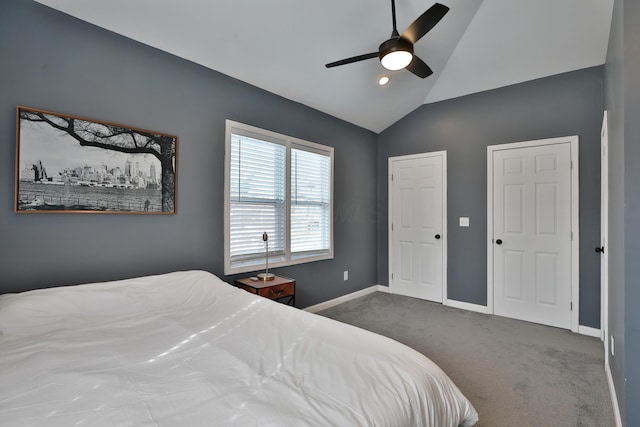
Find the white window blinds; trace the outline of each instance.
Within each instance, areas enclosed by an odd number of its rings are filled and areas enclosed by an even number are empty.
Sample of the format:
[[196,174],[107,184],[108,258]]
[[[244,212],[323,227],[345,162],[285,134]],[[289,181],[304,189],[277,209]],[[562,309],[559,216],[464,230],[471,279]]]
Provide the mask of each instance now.
[[289,137],[227,120],[227,146],[225,160],[225,275],[261,269],[265,266],[265,244],[262,238],[263,231],[269,235],[269,267],[275,267],[325,259],[333,257],[332,217],[333,179],[333,148]]
[[262,260],[265,254],[265,245],[262,239],[263,232],[268,232],[270,256],[281,256],[285,253],[286,197],[286,147],[280,144],[263,141],[233,133],[231,142],[230,187],[230,257],[232,263],[241,263],[257,259]]
[[309,253],[327,253],[330,248],[330,204],[331,198],[330,178],[331,172],[330,157],[326,154],[322,154],[306,151],[301,148],[293,148],[291,154],[291,250],[294,256],[300,256]]

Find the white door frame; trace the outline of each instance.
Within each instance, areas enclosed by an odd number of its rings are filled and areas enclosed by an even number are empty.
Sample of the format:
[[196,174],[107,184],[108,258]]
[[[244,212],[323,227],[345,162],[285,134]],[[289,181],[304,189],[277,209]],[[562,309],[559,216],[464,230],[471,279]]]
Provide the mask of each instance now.
[[608,308],[609,292],[608,274],[609,260],[609,248],[608,244],[609,236],[609,226],[608,222],[609,212],[609,194],[608,187],[609,179],[608,154],[609,150],[608,133],[608,113],[605,109],[603,116],[601,135],[601,238],[600,244],[604,249],[604,253],[600,253],[601,259],[601,338],[604,342],[605,354],[605,363],[608,367],[610,353],[609,352],[609,312]]
[[494,314],[494,291],[493,281],[494,275],[493,266],[494,262],[493,257],[493,168],[493,155],[495,151],[508,149],[532,147],[555,144],[570,143],[571,161],[571,232],[572,236],[571,249],[571,300],[572,304],[571,319],[571,330],[577,333],[579,328],[579,180],[578,144],[579,136],[572,136],[520,142],[487,146],[487,313]]
[[392,157],[388,157],[388,269],[388,282],[391,289],[393,268],[392,257],[392,202],[393,198],[392,173],[393,171],[392,162],[397,161],[409,160],[441,156],[442,158],[442,193],[443,197],[442,210],[442,290],[443,305],[447,300],[447,245],[448,239],[447,216],[447,150],[431,152]]

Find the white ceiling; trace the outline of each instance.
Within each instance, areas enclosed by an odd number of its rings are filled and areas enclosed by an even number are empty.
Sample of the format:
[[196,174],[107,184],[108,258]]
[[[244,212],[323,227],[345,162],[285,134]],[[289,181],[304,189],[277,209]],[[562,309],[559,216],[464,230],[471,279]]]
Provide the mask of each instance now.
[[[439,101],[560,73],[603,64],[605,60],[614,0],[438,0],[451,8],[438,25],[415,45],[415,51],[435,72],[429,78],[421,79],[406,71],[388,72],[374,59],[329,69],[324,64],[356,55],[377,51],[378,45],[390,37],[392,28],[390,0],[331,0],[311,1],[289,0],[235,0],[225,1],[183,0],[34,0],[41,3],[130,38],[194,62],[378,133],[423,104]],[[400,33],[433,4],[434,0],[396,0],[397,26]],[[377,86],[377,78],[384,74],[392,76],[386,87]]]

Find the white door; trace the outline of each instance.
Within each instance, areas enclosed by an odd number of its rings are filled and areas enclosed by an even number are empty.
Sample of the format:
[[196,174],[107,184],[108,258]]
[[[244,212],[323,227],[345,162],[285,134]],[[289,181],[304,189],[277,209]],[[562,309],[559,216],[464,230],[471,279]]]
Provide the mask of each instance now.
[[446,151],[440,152],[389,158],[389,180],[390,258],[390,292],[442,303],[445,296],[446,266]]
[[608,235],[608,216],[609,211],[608,192],[608,129],[607,110],[604,114],[601,132],[601,245],[595,250],[601,254],[600,262],[601,270],[601,328],[602,338],[605,344],[605,361],[608,366],[609,353],[608,326],[608,298],[609,294],[608,285]]
[[571,147],[568,143],[493,150],[493,256],[494,314],[568,329],[572,327],[571,306],[572,297],[571,208]]

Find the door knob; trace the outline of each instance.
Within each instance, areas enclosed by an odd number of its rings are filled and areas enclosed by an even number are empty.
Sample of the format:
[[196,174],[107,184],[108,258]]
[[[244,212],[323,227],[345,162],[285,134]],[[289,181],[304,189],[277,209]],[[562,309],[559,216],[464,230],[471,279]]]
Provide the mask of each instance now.
[[605,252],[604,246],[600,247],[596,247],[595,250],[596,253],[601,253],[601,254]]
[[501,239],[497,239],[496,242],[496,244],[501,245],[503,243]]
[[436,234],[435,237],[435,239],[440,239],[441,237],[441,235],[440,234]]

